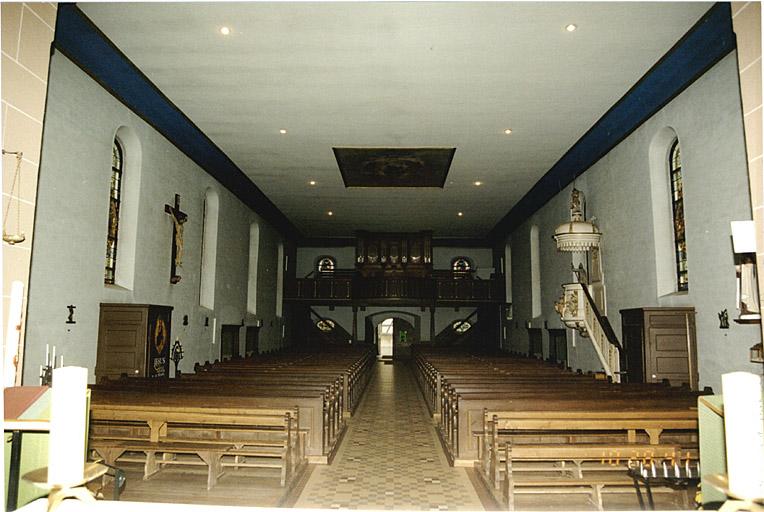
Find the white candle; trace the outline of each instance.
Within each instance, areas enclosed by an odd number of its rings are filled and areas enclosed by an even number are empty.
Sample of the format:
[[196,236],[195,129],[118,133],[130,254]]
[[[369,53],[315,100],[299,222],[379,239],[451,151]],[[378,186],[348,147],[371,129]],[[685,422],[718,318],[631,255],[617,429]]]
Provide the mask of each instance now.
[[762,394],[762,376],[740,371],[722,375],[725,431],[727,455],[727,468],[730,493],[742,499],[759,499],[764,497],[764,402]]
[[674,463],[674,469],[675,477],[679,478],[680,476],[679,467],[678,463]]
[[664,478],[667,478],[668,476],[667,465],[665,461],[664,460],[662,464],[663,468],[663,473]]
[[50,364],[49,353],[49,344],[46,344],[45,364],[45,366],[48,366]]
[[60,357],[60,363],[59,367],[63,367],[64,365],[64,359],[62,354]]
[[54,345],[52,349],[52,358],[49,364],[53,367],[55,367],[56,353],[56,346]]
[[87,369],[79,367],[56,368],[53,372],[53,384],[51,396],[50,430],[48,456],[48,484],[65,486],[79,484],[84,476],[86,417],[86,409]]
[[651,463],[652,477],[656,477],[656,469],[654,461],[651,461]]

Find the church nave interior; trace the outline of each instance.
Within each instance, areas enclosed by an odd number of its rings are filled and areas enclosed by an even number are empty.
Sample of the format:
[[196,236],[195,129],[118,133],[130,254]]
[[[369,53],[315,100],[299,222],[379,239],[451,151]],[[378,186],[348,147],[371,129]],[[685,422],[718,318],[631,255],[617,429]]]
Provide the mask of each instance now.
[[759,273],[764,257],[761,107],[761,7],[759,2],[211,2],[2,2],[3,298],[6,510],[70,509],[97,495],[96,508],[182,505],[338,509],[455,510],[597,510],[718,508],[722,503],[761,507],[764,496],[764,434],[761,430],[763,356]]

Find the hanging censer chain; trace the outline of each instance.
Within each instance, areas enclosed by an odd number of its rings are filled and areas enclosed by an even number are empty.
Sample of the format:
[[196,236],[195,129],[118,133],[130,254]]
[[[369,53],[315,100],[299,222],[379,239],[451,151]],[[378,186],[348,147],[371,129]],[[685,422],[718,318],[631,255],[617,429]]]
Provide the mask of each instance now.
[[[2,154],[12,154],[16,156],[16,166],[10,192],[8,204],[4,213],[3,224],[3,230],[2,239],[11,246],[25,241],[25,235],[20,230],[20,212],[21,208],[20,199],[21,177],[20,172],[21,164],[23,156],[23,152],[19,151],[14,152],[2,150]],[[16,195],[17,215],[17,226],[15,234],[8,234],[6,230],[11,205],[14,195]]]

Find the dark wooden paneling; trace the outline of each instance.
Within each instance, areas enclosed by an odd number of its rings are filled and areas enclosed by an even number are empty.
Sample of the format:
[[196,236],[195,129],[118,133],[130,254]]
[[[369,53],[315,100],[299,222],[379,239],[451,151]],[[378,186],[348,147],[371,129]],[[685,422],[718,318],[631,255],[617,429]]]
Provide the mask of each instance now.
[[121,374],[143,377],[169,377],[169,349],[171,342],[171,317],[172,307],[140,304],[117,304],[103,303],[100,307],[97,359],[95,373],[97,382],[103,378],[119,378]]
[[697,388],[698,382],[697,354],[695,334],[695,308],[638,308],[636,309],[621,310],[622,320],[622,338],[624,342],[624,350],[622,354],[622,371],[626,372],[629,382],[660,382],[666,378],[673,386],[685,383]]

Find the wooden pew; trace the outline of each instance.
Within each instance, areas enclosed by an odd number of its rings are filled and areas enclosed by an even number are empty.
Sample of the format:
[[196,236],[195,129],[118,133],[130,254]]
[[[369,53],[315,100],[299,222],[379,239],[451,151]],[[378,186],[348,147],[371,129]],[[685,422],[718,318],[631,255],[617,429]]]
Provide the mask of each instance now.
[[[502,446],[504,455],[501,459],[505,470],[495,478],[499,479],[498,488],[501,499],[509,511],[515,510],[515,494],[541,493],[545,494],[554,493],[568,494],[573,493],[586,493],[599,511],[604,510],[602,497],[604,491],[634,493],[633,482],[626,472],[628,460],[650,460],[659,465],[663,461],[672,463],[679,460],[681,452],[677,446],[599,445],[573,445],[565,447],[557,445],[514,445],[506,443]],[[558,461],[566,459],[579,462],[577,474],[572,477],[563,475],[550,477],[531,476],[524,479],[515,468],[515,464],[519,462]],[[584,475],[580,468],[582,462],[599,460],[603,468],[596,468]],[[668,488],[652,487],[653,492],[667,491],[674,492]],[[689,508],[687,493],[682,493],[685,508]]]
[[[168,403],[142,404],[99,404],[91,405],[91,421],[90,446],[107,464],[114,465],[127,452],[144,452],[144,479],[148,478],[160,470],[163,465],[208,465],[208,489],[214,485],[223,473],[223,456],[278,459],[277,463],[261,464],[256,467],[277,467],[280,471],[280,480],[282,487],[304,461],[303,442],[297,428],[299,411],[295,408],[290,410],[223,407],[192,407],[174,408]],[[177,455],[196,455],[198,459],[177,459]],[[239,462],[242,467],[254,463]]]
[[[163,381],[159,383],[153,379],[122,379],[93,387],[99,392],[107,390],[133,390],[154,395],[167,393],[175,395],[192,392],[196,395],[204,395],[214,399],[218,396],[233,397],[243,395],[256,399],[265,407],[283,406],[285,400],[300,407],[302,411],[299,428],[307,433],[306,452],[311,463],[326,463],[330,459],[344,430],[344,419],[354,406],[347,403],[352,400],[356,405],[369,378],[373,352],[367,349],[348,354],[322,356],[286,355],[282,357],[270,357],[264,362],[254,359],[236,359],[212,364],[198,365],[196,374],[186,375],[180,380]],[[347,389],[352,384],[354,389]]]
[[144,463],[144,477],[148,478],[166,465],[206,465],[208,469],[208,488],[213,486],[227,467],[270,467],[278,469],[281,485],[288,484],[305,462],[328,463],[336,451],[345,427],[345,419],[356,405],[367,382],[374,359],[371,348],[359,348],[348,353],[317,356],[313,354],[277,354],[262,358],[238,359],[196,366],[197,373],[170,380],[127,378],[92,385],[90,447],[108,462],[131,460]]
[[[439,424],[441,436],[452,460],[461,465],[471,465],[476,459],[478,446],[474,437],[483,431],[483,407],[497,411],[528,411],[518,428],[529,432],[541,428],[552,432],[551,416],[545,416],[546,409],[569,410],[574,414],[592,409],[592,402],[606,409],[597,427],[610,426],[625,431],[625,441],[635,442],[639,430],[654,438],[664,430],[695,430],[697,424],[695,409],[696,395],[685,390],[661,385],[616,385],[567,371],[544,362],[526,359],[496,358],[484,360],[471,355],[454,361],[452,356],[439,355],[433,358],[440,366],[424,358],[420,352],[415,358],[419,382]],[[612,416],[607,410],[636,408],[648,414],[630,428],[623,418],[620,425],[608,420]],[[538,396],[550,393],[549,382],[556,384],[553,393],[554,399],[546,402],[540,416],[533,418],[534,407],[540,403]],[[564,422],[581,430],[578,426],[566,417]],[[677,421],[666,423],[667,414]],[[586,396],[589,400],[581,400],[580,396]],[[655,419],[651,424],[650,415]]]

